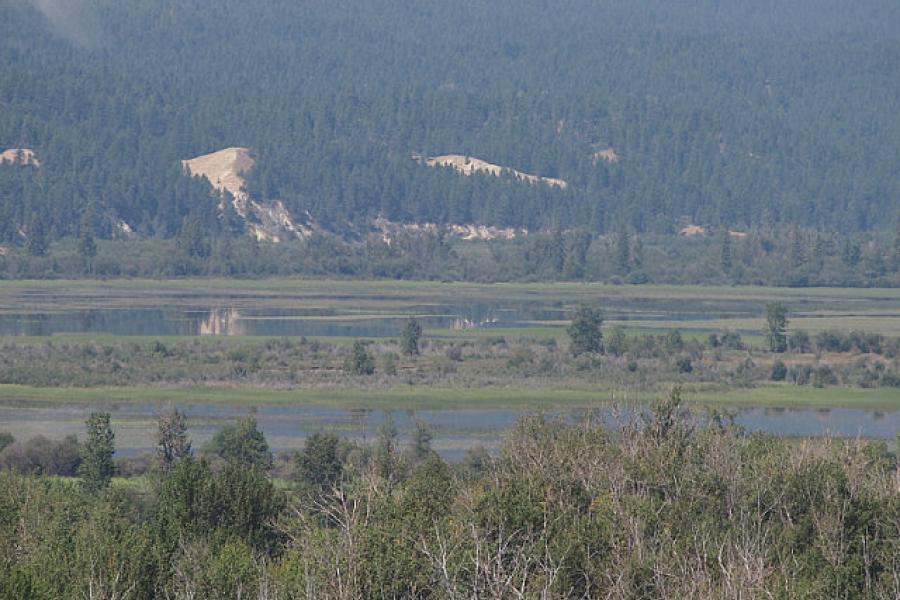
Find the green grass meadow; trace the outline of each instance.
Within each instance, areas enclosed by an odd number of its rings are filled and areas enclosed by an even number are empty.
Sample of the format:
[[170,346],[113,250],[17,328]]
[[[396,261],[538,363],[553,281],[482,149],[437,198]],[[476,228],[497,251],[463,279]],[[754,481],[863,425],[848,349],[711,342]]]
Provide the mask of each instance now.
[[[311,404],[341,408],[392,409],[475,409],[514,408],[518,409],[587,408],[594,406],[652,402],[668,393],[668,388],[653,390],[611,390],[508,388],[455,389],[420,387],[400,387],[384,389],[271,389],[256,387],[158,387],[122,388],[43,388],[0,384],[0,405],[88,404],[101,406],[131,403],[176,404],[276,405]],[[900,410],[900,393],[895,389],[866,389],[843,387],[818,388],[783,384],[768,384],[755,387],[724,389],[718,386],[688,386],[683,389],[683,397],[687,403],[713,407],[741,407],[754,406],[796,408],[852,408],[882,410]]]

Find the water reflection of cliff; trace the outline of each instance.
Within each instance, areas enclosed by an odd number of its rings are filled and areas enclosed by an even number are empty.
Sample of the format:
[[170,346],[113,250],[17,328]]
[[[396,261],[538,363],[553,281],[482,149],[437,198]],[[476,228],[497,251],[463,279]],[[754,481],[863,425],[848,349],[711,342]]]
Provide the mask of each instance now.
[[235,309],[214,309],[204,321],[200,322],[200,327],[199,334],[206,336],[211,335],[238,336],[247,334],[245,326],[241,321],[240,313]]
[[452,330],[461,330],[474,329],[497,324],[499,321],[497,318],[489,317],[479,321],[473,321],[467,318],[456,318],[451,326]]

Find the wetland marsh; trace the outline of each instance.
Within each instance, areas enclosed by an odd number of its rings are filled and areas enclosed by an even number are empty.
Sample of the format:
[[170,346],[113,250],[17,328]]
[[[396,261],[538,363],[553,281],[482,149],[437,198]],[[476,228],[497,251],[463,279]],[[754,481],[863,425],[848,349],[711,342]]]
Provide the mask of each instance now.
[[[846,332],[862,330],[900,336],[900,297],[891,289],[807,289],[569,284],[477,284],[276,279],[272,280],[81,281],[3,282],[0,291],[0,427],[32,436],[77,433],[90,409],[111,409],[122,453],[149,449],[154,419],[161,406],[175,403],[189,414],[196,439],[202,441],[218,426],[253,409],[274,449],[297,449],[309,433],[325,428],[358,439],[372,436],[387,412],[395,414],[402,435],[415,417],[435,428],[435,447],[446,456],[457,456],[473,444],[495,447],[501,432],[520,416],[540,411],[572,420],[589,409],[607,419],[612,405],[634,409],[662,395],[671,383],[682,383],[688,403],[732,410],[735,424],[787,436],[835,435],[892,438],[900,427],[900,388],[848,385],[819,387],[778,384],[764,380],[773,359],[762,351],[763,305],[777,299],[788,308],[792,329]],[[568,313],[578,304],[594,304],[604,309],[604,332],[620,326],[630,339],[658,339],[677,329],[684,341],[679,353],[694,356],[692,373],[672,374],[666,361],[637,353],[586,366],[565,356]],[[375,377],[350,377],[341,369],[349,340],[367,338],[378,361]],[[409,316],[423,323],[426,350],[413,361],[400,356],[395,341]],[[703,346],[710,334],[738,333],[742,349],[725,353]],[[849,366],[865,360],[890,372],[898,358],[856,354],[840,359]],[[829,355],[808,353],[785,358],[788,363],[824,364]],[[735,384],[735,374],[749,360],[749,379]]]
[[530,284],[483,284],[389,281],[272,279],[260,280],[188,279],[181,280],[47,281],[5,281],[0,284],[0,336],[49,336],[71,334],[162,337],[213,334],[256,336],[359,337],[392,337],[399,331],[397,321],[412,315],[421,318],[431,335],[475,336],[484,332],[562,336],[569,309],[580,303],[595,304],[603,308],[607,325],[624,324],[628,329],[651,331],[677,328],[687,333],[704,333],[731,329],[750,336],[759,335],[763,324],[762,305],[775,299],[786,304],[794,327],[816,332],[827,329],[876,331],[888,335],[900,335],[900,295],[893,289],[855,288],[774,288],[760,287],[620,285],[580,283]]

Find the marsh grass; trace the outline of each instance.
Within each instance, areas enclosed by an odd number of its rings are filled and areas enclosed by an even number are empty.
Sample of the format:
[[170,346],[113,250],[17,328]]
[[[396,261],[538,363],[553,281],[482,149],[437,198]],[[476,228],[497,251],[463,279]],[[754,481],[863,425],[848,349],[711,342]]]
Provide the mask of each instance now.
[[[46,388],[0,384],[0,404],[9,406],[24,402],[37,409],[41,405],[88,404],[96,406],[140,403],[161,404],[177,404],[202,403],[247,406],[260,405],[317,405],[348,409],[356,408],[398,410],[520,408],[524,409],[585,408],[615,404],[624,405],[649,402],[665,394],[668,386],[648,390],[497,388],[470,389],[401,387],[375,390],[345,389],[272,389],[234,386],[224,387],[60,388]],[[715,385],[685,386],[685,402],[703,406],[841,408],[900,410],[900,394],[896,389],[839,387],[817,388],[773,383],[738,389]]]
[[[310,316],[250,314],[248,320],[356,321],[378,319],[397,323],[397,335],[408,315],[449,316],[442,308],[469,302],[517,304],[543,307],[544,319],[526,319],[514,326],[488,326],[469,329],[425,328],[425,356],[395,365],[396,374],[385,373],[388,355],[397,354],[395,338],[379,338],[371,345],[379,367],[374,379],[353,378],[342,370],[343,358],[356,338],[349,336],[310,336],[303,339],[272,336],[120,336],[98,333],[0,338],[7,360],[2,382],[25,384],[0,386],[0,403],[69,402],[79,403],[204,402],[239,405],[303,403],[345,407],[411,408],[588,406],[609,401],[648,401],[676,382],[685,385],[690,401],[715,405],[899,407],[898,388],[859,389],[849,385],[858,374],[847,370],[838,386],[822,388],[764,383],[770,358],[760,355],[763,304],[776,299],[788,305],[791,329],[900,332],[900,297],[895,290],[765,287],[613,285],[575,283],[487,284],[278,278],[274,279],[212,279],[80,281],[9,281],[0,286],[0,315],[150,307],[195,311],[222,306],[243,308],[310,311]],[[599,304],[606,313],[605,330],[624,324],[626,336],[662,336],[678,328],[695,365],[691,375],[674,375],[670,364],[677,353],[605,359],[592,366],[565,359],[567,311],[579,303]],[[747,350],[725,356],[700,348],[710,333],[739,330]],[[168,361],[147,351],[158,344],[177,350]],[[90,353],[107,351],[119,364],[107,373],[105,356]],[[748,359],[753,364],[742,377],[734,375]],[[322,351],[308,350],[318,343]]]

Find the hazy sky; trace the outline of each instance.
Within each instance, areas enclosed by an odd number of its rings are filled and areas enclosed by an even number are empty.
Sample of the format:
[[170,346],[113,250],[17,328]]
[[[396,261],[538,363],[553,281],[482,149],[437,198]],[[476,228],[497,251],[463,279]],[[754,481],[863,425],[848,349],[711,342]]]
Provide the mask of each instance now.
[[102,43],[102,34],[97,15],[87,0],[29,0],[47,19],[54,31],[74,44],[81,47],[96,47]]

